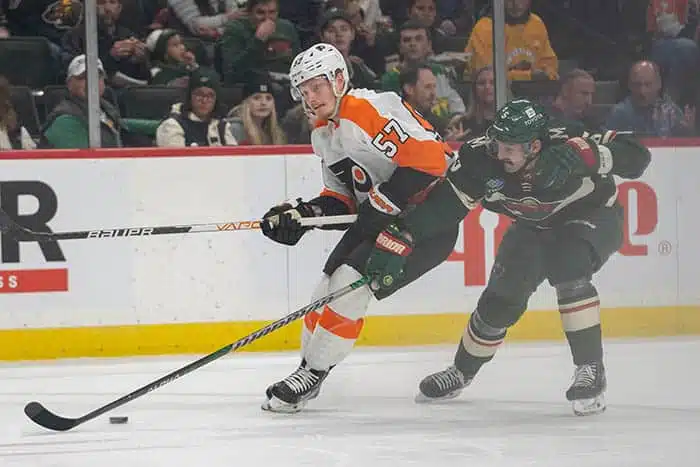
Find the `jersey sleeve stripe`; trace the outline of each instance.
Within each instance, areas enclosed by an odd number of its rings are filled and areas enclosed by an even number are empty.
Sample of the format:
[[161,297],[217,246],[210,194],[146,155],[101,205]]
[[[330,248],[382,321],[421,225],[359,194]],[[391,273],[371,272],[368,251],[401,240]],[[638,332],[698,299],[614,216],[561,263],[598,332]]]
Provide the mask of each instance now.
[[341,201],[348,206],[349,211],[351,214],[356,212],[356,208],[355,203],[351,198],[347,196],[327,188],[324,188],[320,194],[320,196],[327,196],[335,198]]

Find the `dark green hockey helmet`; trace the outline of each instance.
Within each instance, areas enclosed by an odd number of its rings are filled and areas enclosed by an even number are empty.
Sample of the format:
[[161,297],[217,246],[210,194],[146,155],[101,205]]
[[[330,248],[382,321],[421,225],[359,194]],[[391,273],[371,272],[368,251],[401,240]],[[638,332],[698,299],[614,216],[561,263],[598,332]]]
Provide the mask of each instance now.
[[494,121],[487,131],[487,135],[490,139],[506,143],[515,143],[526,144],[543,137],[546,130],[546,126],[548,118],[541,105],[526,99],[517,99],[509,102],[500,109],[497,113]]

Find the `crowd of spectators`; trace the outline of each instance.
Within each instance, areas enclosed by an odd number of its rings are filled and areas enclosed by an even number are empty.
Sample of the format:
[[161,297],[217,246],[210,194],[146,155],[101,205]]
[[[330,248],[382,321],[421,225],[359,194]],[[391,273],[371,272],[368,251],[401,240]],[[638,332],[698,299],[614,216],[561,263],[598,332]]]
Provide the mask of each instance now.
[[[160,146],[164,147],[287,144],[308,143],[313,122],[290,97],[287,71],[294,56],[304,48],[319,41],[334,44],[346,58],[352,86],[398,93],[429,120],[446,140],[463,141],[482,133],[492,120],[495,112],[491,1],[481,0],[96,0],[98,39],[101,140],[103,147]],[[700,71],[700,0],[506,0],[505,35],[509,96],[537,99],[560,119],[584,121],[589,128],[627,130],[654,137],[697,136],[698,75]],[[84,0],[0,0],[0,149],[88,148]]]

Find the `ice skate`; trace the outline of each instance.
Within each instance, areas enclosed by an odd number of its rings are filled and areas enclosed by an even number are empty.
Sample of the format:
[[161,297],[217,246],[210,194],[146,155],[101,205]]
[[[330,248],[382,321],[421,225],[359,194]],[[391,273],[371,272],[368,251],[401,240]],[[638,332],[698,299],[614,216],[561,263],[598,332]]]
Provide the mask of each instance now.
[[602,413],[606,408],[604,393],[606,386],[605,370],[602,362],[579,365],[575,370],[574,381],[571,386],[566,392],[566,396],[567,400],[572,401],[573,410],[575,414],[581,416]]
[[302,365],[291,374],[284,379],[270,386],[266,391],[266,399],[261,408],[266,411],[285,413],[295,413],[301,411],[306,405],[308,401],[317,397],[320,391],[321,384],[327,375],[329,371],[320,371],[311,369],[306,367],[305,362],[302,362]]
[[465,387],[468,386],[473,378],[466,378],[464,374],[452,364],[446,369],[428,376],[423,379],[419,386],[419,392],[415,398],[416,402],[421,403],[452,399],[458,396]]

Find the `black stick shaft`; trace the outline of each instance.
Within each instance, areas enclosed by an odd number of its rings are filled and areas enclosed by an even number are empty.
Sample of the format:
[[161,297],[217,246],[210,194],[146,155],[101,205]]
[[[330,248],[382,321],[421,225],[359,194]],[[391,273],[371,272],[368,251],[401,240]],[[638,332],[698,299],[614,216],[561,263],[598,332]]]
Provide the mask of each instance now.
[[[259,230],[261,226],[259,220],[251,220],[198,224],[162,226],[128,227],[121,227],[109,229],[102,229],[62,232],[37,232],[21,226],[5,216],[0,218],[0,225],[4,221],[10,232],[16,232],[21,239],[37,241],[49,241],[83,239],[95,239],[133,237],[210,232],[225,232],[247,230]],[[352,223],[356,219],[357,215],[341,215],[337,216],[325,216],[313,217],[298,219],[301,224],[307,226],[319,226]]]
[[27,404],[24,410],[26,415],[34,422],[48,429],[59,431],[66,431],[123,405],[196,370],[201,367],[257,340],[301,318],[307,314],[361,287],[369,282],[369,278],[365,276],[356,281],[313,302],[306,306],[279,319],[235,342],[219,349],[138,389],[118,399],[88,413],[78,418],[65,418],[51,412],[40,403],[35,401]]

